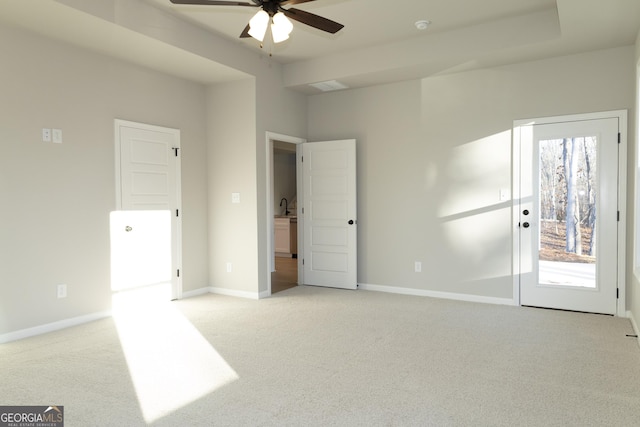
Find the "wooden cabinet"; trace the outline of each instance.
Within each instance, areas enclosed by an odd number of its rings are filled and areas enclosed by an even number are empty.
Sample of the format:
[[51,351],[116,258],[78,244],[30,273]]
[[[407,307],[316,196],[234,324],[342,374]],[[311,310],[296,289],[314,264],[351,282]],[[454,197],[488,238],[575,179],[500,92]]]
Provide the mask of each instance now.
[[274,231],[274,236],[275,240],[274,245],[276,256],[284,256],[289,257],[297,255],[297,218],[293,217],[279,217],[274,220],[275,224]]
[[277,255],[282,254],[290,254],[290,218],[275,218],[275,226],[274,230],[275,238],[275,251]]

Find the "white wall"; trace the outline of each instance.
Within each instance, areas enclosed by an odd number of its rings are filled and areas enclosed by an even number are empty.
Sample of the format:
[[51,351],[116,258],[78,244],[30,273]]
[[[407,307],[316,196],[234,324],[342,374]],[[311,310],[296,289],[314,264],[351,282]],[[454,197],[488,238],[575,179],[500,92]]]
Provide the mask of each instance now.
[[[510,202],[500,202],[500,188],[511,189],[511,128],[515,119],[634,108],[634,50],[628,47],[387,85],[318,95],[309,98],[308,140],[357,138],[358,142],[359,264],[358,283],[508,299],[512,299]],[[414,260],[423,262],[423,273],[414,273]]]
[[[207,284],[207,211],[205,94],[203,86],[131,65],[16,29],[0,27],[0,82],[0,149],[0,194],[3,201],[0,222],[0,335],[10,332],[71,318],[111,310],[110,271],[109,213],[115,208],[114,118],[118,118],[181,129],[182,147],[183,247],[183,287],[186,292]],[[60,145],[40,141],[42,127],[63,129],[64,142]],[[68,284],[68,298],[56,299],[56,286],[59,282]]]
[[629,117],[635,118],[635,129],[630,130],[630,134],[634,134],[636,138],[635,144],[629,144],[629,162],[628,167],[629,173],[634,179],[630,181],[629,191],[631,196],[628,206],[635,210],[628,217],[628,232],[629,240],[627,244],[628,255],[627,262],[629,273],[627,274],[628,288],[627,305],[637,328],[640,321],[640,264],[638,261],[640,257],[638,250],[640,243],[638,224],[639,219],[637,217],[640,213],[637,209],[640,198],[637,182],[640,177],[640,162],[638,158],[638,143],[640,139],[640,123],[638,123],[638,109],[640,109],[640,31],[636,40],[635,51],[635,63],[636,77],[635,81],[636,113]]
[[[211,86],[207,89],[209,206],[209,284],[218,291],[226,290],[234,292],[238,295],[257,296],[258,286],[257,206],[256,167],[255,83],[254,78],[229,84]],[[240,193],[240,203],[231,203],[232,193]],[[232,265],[232,272],[227,272],[226,265],[229,261]]]

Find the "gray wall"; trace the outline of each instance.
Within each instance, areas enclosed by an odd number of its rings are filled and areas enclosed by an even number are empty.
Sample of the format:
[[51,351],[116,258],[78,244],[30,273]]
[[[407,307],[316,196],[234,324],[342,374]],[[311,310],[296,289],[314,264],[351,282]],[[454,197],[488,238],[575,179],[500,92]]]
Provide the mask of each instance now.
[[[267,218],[267,204],[268,194],[266,175],[267,131],[299,137],[306,135],[306,96],[280,87],[280,69],[275,63],[258,63],[256,71],[257,78],[213,86],[207,90],[207,100],[209,183],[209,285],[219,292],[255,298],[267,291],[269,250],[266,241],[266,237],[272,223]],[[241,193],[241,204],[231,204],[231,195],[234,191]],[[232,262],[232,273],[226,273],[226,262]]]
[[[256,159],[255,92],[255,81],[251,79],[229,84],[211,86],[207,92],[208,105],[207,112],[208,119],[209,209],[210,216],[209,227],[209,284],[216,288],[257,294],[258,275]],[[231,197],[234,192],[240,193],[240,204],[231,204]],[[232,273],[226,273],[226,262],[232,262]]]
[[[197,289],[207,285],[207,213],[205,92],[203,86],[171,77],[18,30],[0,27],[1,86],[0,121],[0,192],[3,200],[0,222],[0,259],[2,275],[0,286],[0,334],[71,318],[111,310],[110,269],[109,214],[115,207],[114,119],[118,118],[181,129],[182,154],[183,250],[184,291]],[[62,129],[64,142],[60,145],[40,141],[42,127]],[[68,284],[68,298],[56,299],[56,284]]]
[[[146,24],[146,19],[161,19],[166,30],[158,37],[165,43],[242,71],[246,79],[207,87],[136,66],[22,30],[0,27],[0,53],[3,59],[0,116],[0,144],[7,156],[2,156],[0,191],[4,200],[11,201],[12,209],[2,209],[0,230],[3,280],[0,289],[0,335],[79,317],[107,313],[111,305],[109,275],[109,212],[115,209],[115,177],[113,120],[117,118],[181,129],[182,142],[183,254],[183,292],[200,292],[212,287],[255,297],[267,289],[269,251],[267,245],[266,131],[301,137],[306,135],[306,96],[281,87],[281,66],[264,57],[158,11],[145,3],[102,0],[106,6],[94,11],[87,2],[65,1],[117,25],[145,34],[154,29]],[[65,142],[61,146],[40,142],[42,127],[62,128]],[[56,284],[67,283],[69,297],[56,299]],[[231,192],[241,192],[241,206],[231,206]],[[234,262],[233,274],[226,273],[225,262]],[[139,20],[129,19],[133,15],[147,18]]]
[[[500,189],[511,189],[511,130],[515,119],[622,109],[634,110],[634,49],[628,47],[387,85],[318,95],[309,98],[309,140],[357,138],[359,225],[358,283],[511,299],[513,295],[510,202],[500,201]],[[423,273],[414,273],[414,260],[423,262]]]
[[[510,131],[513,119],[634,107],[634,48],[625,48],[310,97],[282,88],[280,65],[167,16],[161,40],[255,76],[237,82],[205,87],[18,30],[0,27],[2,98],[0,109],[0,193],[5,201],[0,214],[0,265],[3,277],[0,289],[0,334],[110,309],[108,216],[115,207],[113,118],[119,118],[177,128],[182,130],[183,242],[184,291],[197,291],[209,286],[254,296],[267,290],[269,252],[265,242],[271,219],[266,217],[266,131],[317,140],[357,137],[359,161],[359,282],[511,299],[509,218],[507,206],[498,198],[500,188],[511,188]],[[64,145],[41,143],[42,127],[63,128]],[[57,283],[68,283],[70,296],[59,301],[54,292]],[[146,3],[117,2],[140,12],[137,16],[148,16]],[[150,27],[128,17],[124,26],[145,33]],[[231,192],[241,192],[241,206],[231,205]],[[413,261],[423,261],[423,274],[413,273]],[[234,273],[225,273],[225,262],[234,262]],[[632,307],[640,307],[635,285]],[[110,12],[116,3],[105,0]],[[88,3],[67,0],[82,7]]]

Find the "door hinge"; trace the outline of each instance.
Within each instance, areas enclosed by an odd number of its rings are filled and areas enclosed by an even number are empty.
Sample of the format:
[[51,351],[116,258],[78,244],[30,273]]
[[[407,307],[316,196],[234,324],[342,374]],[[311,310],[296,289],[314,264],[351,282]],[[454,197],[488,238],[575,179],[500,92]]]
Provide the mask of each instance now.
[[180,210],[176,209],[176,217],[179,217],[179,211]]
[[177,147],[173,147],[172,150],[174,150],[175,154],[175,157],[179,156],[178,155],[178,150],[181,148]]
[[177,277],[180,277],[180,271],[181,270],[177,269]]
[[302,260],[302,263],[304,266],[305,262],[304,257]]
[[620,219],[620,211],[617,211],[617,220],[619,223]]
[[304,214],[304,208],[303,206],[301,213]]
[[616,288],[616,299],[619,299],[619,288]]
[[619,131],[618,136],[618,142],[620,145],[621,141],[621,134]]

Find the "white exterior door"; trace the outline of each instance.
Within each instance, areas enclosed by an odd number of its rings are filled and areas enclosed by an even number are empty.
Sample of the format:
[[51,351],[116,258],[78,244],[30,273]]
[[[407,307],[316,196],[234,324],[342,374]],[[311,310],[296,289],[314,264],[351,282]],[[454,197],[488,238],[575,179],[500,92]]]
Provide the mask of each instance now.
[[[118,215],[112,215],[112,242],[112,248],[120,248],[119,253],[127,252],[130,256],[124,257],[113,253],[112,258],[119,261],[120,265],[112,265],[112,275],[122,281],[122,285],[113,284],[113,288],[132,287],[134,278],[141,285],[148,284],[160,274],[158,270],[170,272],[171,292],[173,298],[179,298],[181,294],[180,265],[181,258],[180,189],[180,130],[118,120],[115,124],[117,179],[117,193]],[[165,256],[166,250],[158,245],[161,242],[168,245],[170,256],[168,261]],[[129,278],[124,278],[124,271],[136,272],[130,274]],[[148,254],[153,251],[158,253],[152,260]],[[165,263],[160,267],[154,260]],[[120,269],[120,273],[113,270]]]
[[617,308],[619,223],[618,219],[619,203],[619,118],[613,117],[524,125],[519,127],[520,175],[518,226],[519,236],[520,301],[522,305],[609,314],[616,314]]
[[357,289],[357,220],[356,197],[356,140],[343,140],[339,141],[316,142],[303,144],[303,157],[302,162],[303,172],[304,198],[302,215],[304,220],[304,249],[303,270],[304,284],[351,289]]

